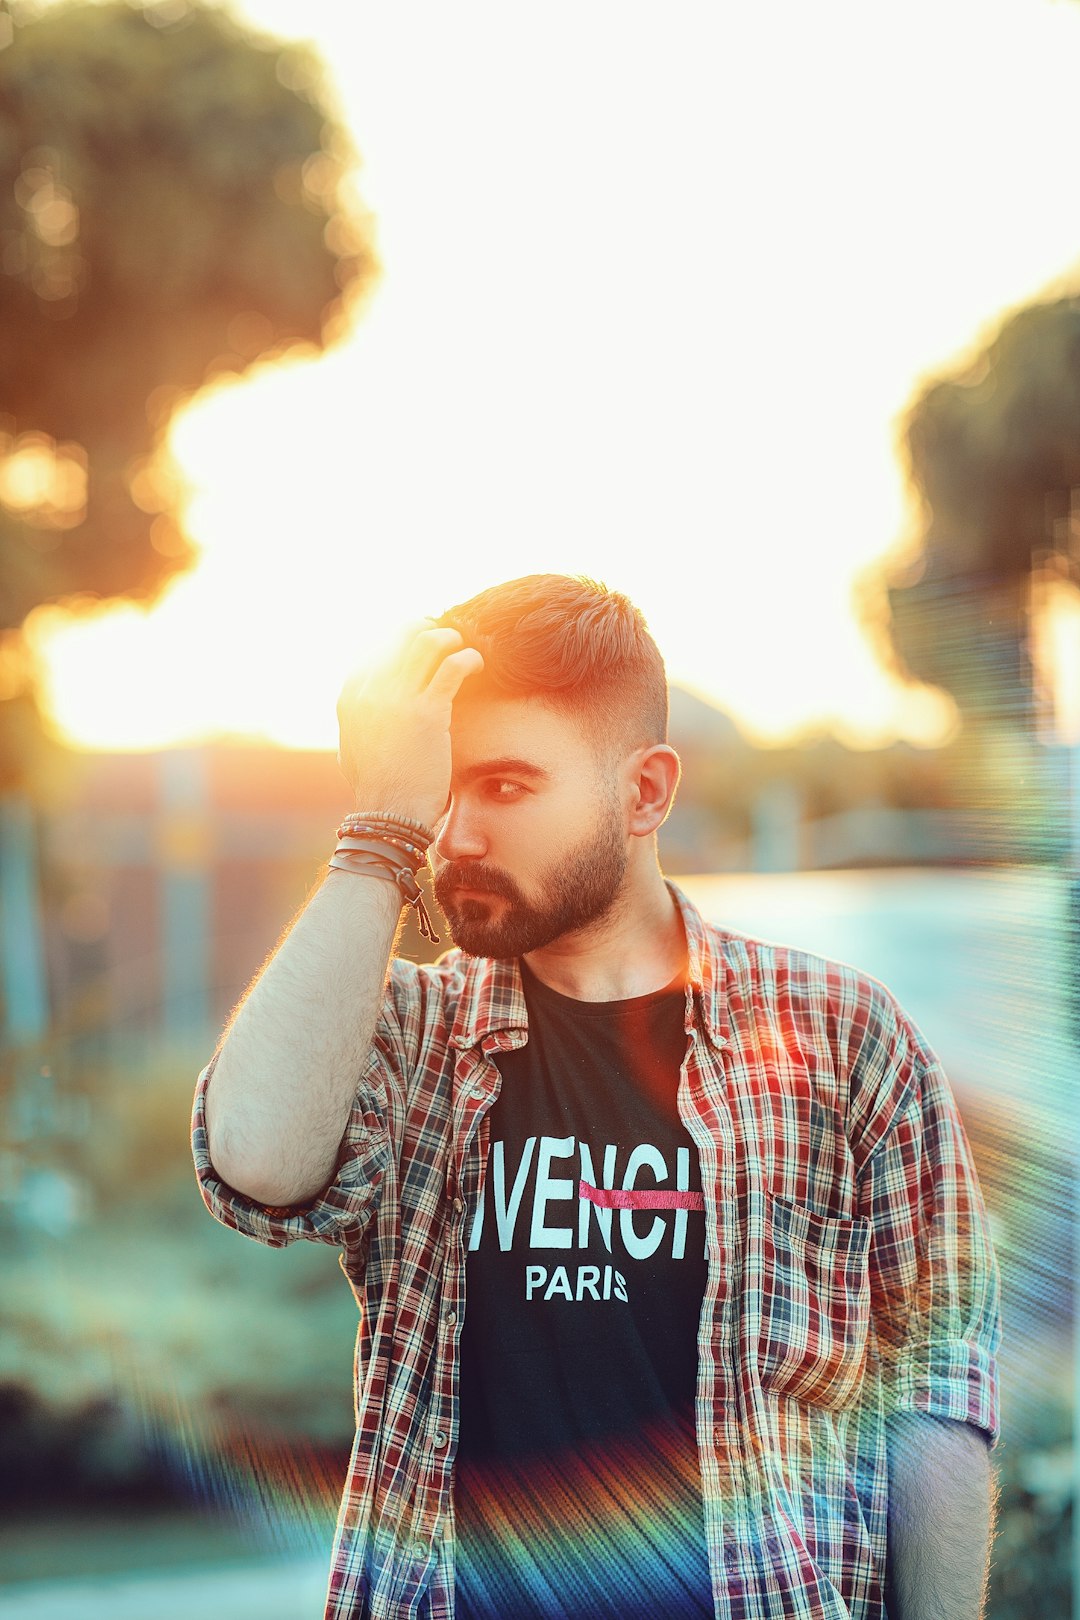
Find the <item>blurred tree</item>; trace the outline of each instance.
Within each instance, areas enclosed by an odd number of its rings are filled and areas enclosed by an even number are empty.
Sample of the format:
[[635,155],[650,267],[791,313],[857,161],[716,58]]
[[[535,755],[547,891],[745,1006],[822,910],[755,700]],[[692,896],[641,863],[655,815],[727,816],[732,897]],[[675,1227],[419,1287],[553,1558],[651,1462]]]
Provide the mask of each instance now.
[[916,503],[910,544],[865,580],[864,615],[886,657],[901,672],[938,686],[953,695],[965,720],[957,755],[962,802],[987,850],[1003,843],[1028,859],[1057,860],[1067,853],[1070,839],[1066,758],[1042,745],[1060,736],[1060,723],[1074,699],[1064,688],[1075,654],[1061,653],[1061,638],[1075,635],[1080,596],[1080,296],[1070,294],[1023,308],[1009,316],[969,364],[922,389],[901,422],[901,454]]
[[912,403],[901,425],[902,456],[918,508],[911,545],[873,581],[884,650],[911,675],[949,691],[967,714],[1028,725],[1032,715],[1033,685],[1029,638],[1032,576],[1047,570],[1064,579],[1080,579],[1080,299],[1072,296],[1024,308],[1011,316],[965,370],[929,384]]
[[355,153],[327,103],[320,64],[309,50],[254,36],[215,6],[168,0],[157,3],[61,3],[43,10],[0,2],[0,699],[0,790],[23,781],[34,696],[18,630],[35,606],[81,596],[151,598],[193,555],[177,521],[178,490],[161,447],[172,414],[202,384],[302,345],[319,349],[344,330],[377,272],[368,218],[348,195],[345,178]]

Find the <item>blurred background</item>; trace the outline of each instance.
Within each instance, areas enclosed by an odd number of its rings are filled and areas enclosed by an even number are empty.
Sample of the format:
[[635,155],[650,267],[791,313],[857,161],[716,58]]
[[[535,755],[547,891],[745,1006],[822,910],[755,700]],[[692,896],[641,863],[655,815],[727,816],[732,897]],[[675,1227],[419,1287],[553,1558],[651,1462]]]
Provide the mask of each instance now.
[[1003,1271],[1001,1502],[989,1615],[1066,1617],[1073,1592],[1075,1129],[1080,974],[1080,221],[1075,187],[1080,7],[1074,0],[826,0],[747,7],[368,3],[0,2],[0,1490],[0,1608],[22,1620],[181,1615],[213,1602],[235,1619],[319,1616],[351,1435],[355,1304],[330,1250],[266,1250],[214,1224],[197,1195],[187,1138],[192,1091],[230,1009],[318,878],[349,795],[334,760],[338,687],[403,624],[508,576],[553,569],[602,578],[642,606],[668,663],[684,786],[661,841],[664,866],[716,922],[853,961],[890,985],[947,1063],[979,1166]]

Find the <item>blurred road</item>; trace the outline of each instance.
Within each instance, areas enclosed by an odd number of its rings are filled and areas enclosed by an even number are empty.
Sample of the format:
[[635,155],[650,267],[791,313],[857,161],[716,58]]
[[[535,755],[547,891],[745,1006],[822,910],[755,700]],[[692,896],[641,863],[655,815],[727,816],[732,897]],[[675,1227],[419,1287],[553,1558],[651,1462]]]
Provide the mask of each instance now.
[[192,1615],[217,1614],[232,1620],[322,1620],[329,1564],[323,1558],[157,1574],[120,1575],[53,1582],[21,1583],[0,1588],[0,1612],[6,1620],[191,1620]]

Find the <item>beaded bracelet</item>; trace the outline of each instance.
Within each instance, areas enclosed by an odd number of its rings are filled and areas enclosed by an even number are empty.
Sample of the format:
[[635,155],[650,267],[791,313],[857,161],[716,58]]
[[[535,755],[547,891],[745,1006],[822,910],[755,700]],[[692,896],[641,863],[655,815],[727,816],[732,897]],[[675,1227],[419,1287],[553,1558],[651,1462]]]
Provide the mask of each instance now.
[[418,840],[430,845],[435,840],[436,832],[415,818],[383,811],[355,811],[346,816],[337,830],[340,835],[348,835],[361,823],[368,827],[374,824],[407,837],[418,835]]
[[338,839],[349,838],[373,838],[407,851],[416,852],[422,860],[427,858],[427,847],[414,833],[407,839],[403,833],[388,833],[384,826],[378,826],[372,821],[360,821],[354,825],[337,832]]

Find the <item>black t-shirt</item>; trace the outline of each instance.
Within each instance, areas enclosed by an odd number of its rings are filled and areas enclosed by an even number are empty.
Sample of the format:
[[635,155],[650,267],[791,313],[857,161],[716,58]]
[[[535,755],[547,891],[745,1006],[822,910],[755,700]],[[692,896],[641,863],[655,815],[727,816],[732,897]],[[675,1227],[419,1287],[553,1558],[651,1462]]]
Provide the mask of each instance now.
[[678,1116],[677,1091],[686,1044],[683,976],[660,992],[619,1002],[581,1002],[547,988],[521,963],[530,1029],[526,1047],[497,1056],[503,1086],[490,1114],[490,1144],[484,1199],[471,1224],[466,1261],[466,1312],[462,1330],[459,1446],[454,1473],[458,1543],[455,1606],[461,1620],[562,1620],[566,1616],[628,1620],[662,1612],[676,1619],[713,1615],[694,1427],[698,1324],[707,1271],[699,1161],[696,1148]]

